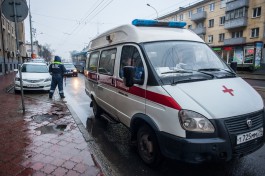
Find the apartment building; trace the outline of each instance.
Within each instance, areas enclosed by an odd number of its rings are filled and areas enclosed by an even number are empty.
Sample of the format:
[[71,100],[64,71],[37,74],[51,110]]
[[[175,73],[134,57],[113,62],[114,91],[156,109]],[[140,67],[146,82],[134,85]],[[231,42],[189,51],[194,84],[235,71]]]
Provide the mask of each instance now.
[[176,11],[158,18],[161,20],[167,20],[184,21],[187,23],[186,27],[193,31],[198,35],[218,53],[222,59],[226,61],[228,64],[232,62],[237,62],[238,67],[259,68],[265,65],[264,47],[265,37],[265,0],[204,0],[186,7],[181,7]]
[[[22,22],[18,23],[17,27],[18,29],[18,42],[19,48],[17,48],[17,45],[15,23],[10,21],[7,19],[5,17],[2,13],[1,9],[0,12],[0,28],[1,26],[0,33],[0,75],[6,74],[12,72],[13,72],[14,69],[18,68],[18,64],[22,63],[23,59],[27,57],[25,47],[24,45],[25,41],[25,34],[24,23]],[[0,0],[1,3],[3,1],[1,0]]]

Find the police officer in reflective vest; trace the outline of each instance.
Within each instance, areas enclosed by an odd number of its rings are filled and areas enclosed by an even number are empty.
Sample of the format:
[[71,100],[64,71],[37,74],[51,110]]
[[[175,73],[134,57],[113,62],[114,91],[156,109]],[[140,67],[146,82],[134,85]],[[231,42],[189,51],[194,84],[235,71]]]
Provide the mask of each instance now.
[[55,56],[54,61],[49,67],[49,71],[52,76],[52,79],[51,86],[49,94],[49,98],[52,98],[53,95],[57,85],[58,85],[59,93],[61,98],[65,98],[63,90],[63,80],[64,74],[66,71],[65,67],[64,66],[61,62],[61,58],[59,56]]

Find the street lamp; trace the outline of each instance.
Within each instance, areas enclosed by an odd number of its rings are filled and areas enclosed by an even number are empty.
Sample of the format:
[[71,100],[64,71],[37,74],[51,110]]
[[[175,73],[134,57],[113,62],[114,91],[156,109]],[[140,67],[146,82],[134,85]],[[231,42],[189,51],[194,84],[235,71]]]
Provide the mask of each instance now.
[[157,20],[158,18],[158,12],[154,7],[149,4],[145,4],[148,6],[154,9],[157,15]]

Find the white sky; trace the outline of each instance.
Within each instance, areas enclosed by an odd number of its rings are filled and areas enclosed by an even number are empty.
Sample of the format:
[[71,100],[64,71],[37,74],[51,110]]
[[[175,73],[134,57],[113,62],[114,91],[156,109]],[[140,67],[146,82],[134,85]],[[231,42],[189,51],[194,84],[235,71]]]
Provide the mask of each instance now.
[[[76,50],[80,51],[89,43],[90,39],[96,36],[96,35],[114,27],[124,24],[129,24],[134,18],[145,19],[152,19],[156,18],[156,11],[150,7],[146,5],[148,3],[158,11],[158,15],[162,16],[176,10],[182,6],[186,6],[190,3],[198,2],[198,0],[130,0],[132,1],[124,0],[30,0],[30,4],[32,19],[32,28],[36,28],[36,34],[34,40],[38,40],[41,45],[49,44],[51,49],[55,50],[54,55],[58,55],[65,59],[70,59],[70,51]],[[25,25],[26,41],[30,42],[30,34],[29,15],[25,20]]]

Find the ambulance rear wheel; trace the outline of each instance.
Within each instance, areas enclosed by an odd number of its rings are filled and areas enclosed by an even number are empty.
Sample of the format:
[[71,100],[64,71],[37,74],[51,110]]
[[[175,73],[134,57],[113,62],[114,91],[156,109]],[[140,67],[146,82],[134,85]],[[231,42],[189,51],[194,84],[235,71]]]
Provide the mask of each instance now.
[[93,106],[92,104],[93,110],[93,111],[95,118],[100,118],[101,114],[102,114],[102,110],[97,104],[95,100],[93,100]]
[[159,165],[160,164],[162,160],[162,156],[159,148],[155,133],[154,132],[149,126],[145,125],[144,125],[142,126],[141,126],[137,133],[137,146],[138,152],[141,158],[144,162],[146,164],[151,167],[155,167]]

